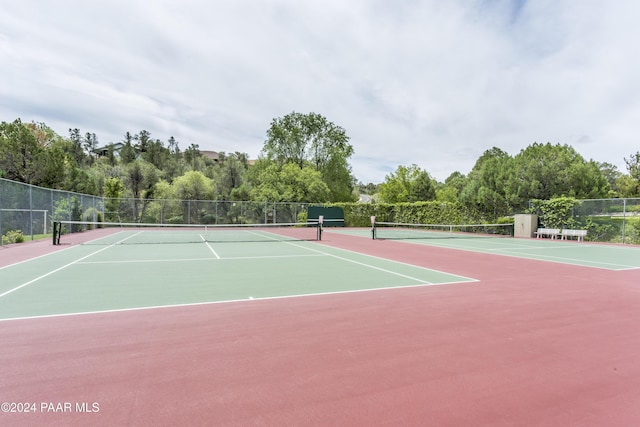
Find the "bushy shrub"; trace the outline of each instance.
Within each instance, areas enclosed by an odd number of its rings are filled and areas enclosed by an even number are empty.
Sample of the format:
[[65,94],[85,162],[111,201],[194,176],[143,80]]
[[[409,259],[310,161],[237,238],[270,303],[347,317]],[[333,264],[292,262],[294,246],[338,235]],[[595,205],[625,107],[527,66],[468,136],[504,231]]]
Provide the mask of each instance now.
[[24,242],[24,236],[21,230],[10,230],[2,236],[2,244],[5,245],[5,244],[20,243]]
[[620,227],[622,222],[613,220],[609,217],[594,218],[588,217],[586,219],[584,228],[589,231],[585,239],[591,241],[611,242],[615,242],[616,238],[620,241],[621,231]]

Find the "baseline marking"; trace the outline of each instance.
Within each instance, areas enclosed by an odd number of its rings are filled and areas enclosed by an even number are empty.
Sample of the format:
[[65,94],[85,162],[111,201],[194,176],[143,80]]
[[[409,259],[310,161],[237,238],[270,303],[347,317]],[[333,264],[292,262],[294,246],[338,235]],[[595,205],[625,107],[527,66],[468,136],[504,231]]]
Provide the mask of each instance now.
[[118,313],[148,310],[155,310],[175,308],[191,307],[221,304],[277,300],[294,298],[317,297],[345,294],[368,292],[399,290],[409,288],[416,288],[426,286],[435,286],[462,283],[460,282],[453,282],[431,283],[423,282],[423,283],[412,285],[402,285],[386,287],[362,289],[303,294],[275,296],[269,297],[248,297],[245,299],[239,299],[215,301],[209,301],[190,303],[139,307],[81,312],[31,316],[0,319],[0,322],[23,320],[28,320],[78,316],[84,315],[105,314]]

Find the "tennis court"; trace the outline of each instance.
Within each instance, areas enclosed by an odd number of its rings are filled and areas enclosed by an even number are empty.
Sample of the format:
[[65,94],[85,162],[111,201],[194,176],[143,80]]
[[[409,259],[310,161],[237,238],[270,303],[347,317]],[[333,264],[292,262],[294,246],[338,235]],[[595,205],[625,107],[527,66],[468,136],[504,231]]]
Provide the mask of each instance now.
[[312,228],[266,230],[258,227],[242,227],[202,230],[197,227],[183,227],[178,229],[92,230],[81,233],[82,243],[59,252],[0,270],[0,319],[15,318],[206,303],[359,291],[402,286],[419,286],[469,282],[473,279],[329,247],[320,247],[304,239],[315,239],[316,230]]
[[[448,228],[453,226],[445,225],[443,230],[433,231],[402,227],[378,228],[378,239],[400,241],[412,244],[425,245],[491,254],[578,265],[614,270],[636,269],[640,267],[640,248],[632,246],[597,244],[587,242],[567,241],[556,239],[516,239],[500,234],[495,235],[476,233],[448,231]],[[334,232],[363,237],[372,237],[372,232],[368,229],[335,229]]]
[[640,315],[640,259],[637,247],[495,237],[474,238],[372,239],[368,229],[325,229],[319,241],[314,227],[162,230],[95,229],[63,237],[59,246],[42,241],[0,251],[0,392],[2,425],[303,425],[631,425],[640,421],[640,335],[636,333]]

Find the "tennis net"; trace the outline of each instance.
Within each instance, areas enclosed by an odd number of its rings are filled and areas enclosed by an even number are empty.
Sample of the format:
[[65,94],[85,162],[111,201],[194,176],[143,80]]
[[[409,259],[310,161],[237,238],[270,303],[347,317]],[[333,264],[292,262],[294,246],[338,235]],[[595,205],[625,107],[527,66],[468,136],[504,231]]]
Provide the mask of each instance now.
[[53,229],[53,244],[88,244],[105,245],[128,244],[157,244],[166,243],[170,244],[185,243],[220,242],[263,242],[313,240],[321,240],[322,230],[321,224],[317,222],[294,223],[258,224],[216,224],[212,225],[174,224],[155,224],[67,221],[55,221]]
[[390,240],[413,239],[463,238],[502,237],[513,237],[514,224],[466,224],[462,225],[446,224],[417,224],[385,222],[374,222],[372,225],[372,235],[373,239],[386,239]]

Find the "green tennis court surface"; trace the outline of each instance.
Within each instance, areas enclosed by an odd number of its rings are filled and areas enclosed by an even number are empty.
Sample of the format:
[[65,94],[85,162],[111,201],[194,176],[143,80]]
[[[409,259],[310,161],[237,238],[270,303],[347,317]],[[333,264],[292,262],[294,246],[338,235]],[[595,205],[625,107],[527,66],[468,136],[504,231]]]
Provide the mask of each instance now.
[[[554,262],[613,270],[640,269],[640,248],[636,246],[630,246],[599,244],[585,242],[567,241],[547,239],[527,239],[463,234],[459,235],[444,233],[425,233],[424,238],[390,238],[386,240],[395,240],[413,244],[425,245],[470,251]],[[339,233],[371,238],[371,229],[325,229],[325,232]]]
[[[475,281],[468,278],[333,248],[307,241],[234,242],[165,243],[161,244],[113,244],[110,236],[108,241],[101,245],[79,245],[35,259],[0,269],[0,319],[5,319],[194,304],[210,303],[265,298],[275,298],[399,287],[448,284]],[[128,237],[127,232],[118,233],[117,242]]]

